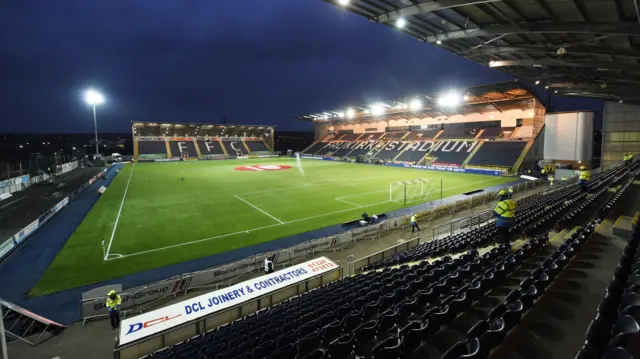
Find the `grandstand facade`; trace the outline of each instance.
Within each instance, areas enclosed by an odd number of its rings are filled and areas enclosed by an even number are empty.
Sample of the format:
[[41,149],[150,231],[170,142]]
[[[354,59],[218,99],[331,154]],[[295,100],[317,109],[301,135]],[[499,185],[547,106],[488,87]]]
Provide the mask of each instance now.
[[146,122],[132,122],[132,129],[134,148],[134,159],[141,161],[153,161],[199,159],[224,159],[248,156],[264,156],[273,154],[274,138],[274,126],[235,125],[198,124],[158,123]]
[[546,110],[541,101],[516,82],[507,82],[450,92],[460,97],[461,102],[457,107],[445,105],[438,102],[439,94],[422,95],[381,103],[301,116],[297,119],[314,122],[317,141],[302,152],[307,155],[346,159],[365,158],[369,160],[417,165],[431,165],[466,168],[499,170],[505,173],[515,173],[526,162],[529,166],[542,158],[542,153],[528,154],[531,148],[544,129]]

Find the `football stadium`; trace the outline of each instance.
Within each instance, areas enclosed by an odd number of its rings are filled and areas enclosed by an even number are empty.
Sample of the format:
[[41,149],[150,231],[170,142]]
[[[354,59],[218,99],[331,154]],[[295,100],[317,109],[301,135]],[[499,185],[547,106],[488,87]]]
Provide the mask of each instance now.
[[[338,0],[325,2],[353,21],[362,17],[453,53],[514,75],[514,80],[471,86],[435,86],[420,93],[366,102],[352,100],[290,115],[289,121],[313,127],[314,143],[298,151],[276,149],[278,126],[208,121],[155,122],[130,120],[131,153],[100,155],[97,126],[95,132],[96,155],[47,160],[43,154],[32,155],[35,170],[0,183],[0,232],[9,238],[0,242],[0,305],[3,358],[242,359],[559,358],[640,358],[640,131],[640,101],[635,95],[640,29],[629,2],[473,1]],[[602,109],[559,110],[552,95],[602,99]],[[88,99],[95,121],[98,93]],[[611,41],[625,36],[628,47]]]

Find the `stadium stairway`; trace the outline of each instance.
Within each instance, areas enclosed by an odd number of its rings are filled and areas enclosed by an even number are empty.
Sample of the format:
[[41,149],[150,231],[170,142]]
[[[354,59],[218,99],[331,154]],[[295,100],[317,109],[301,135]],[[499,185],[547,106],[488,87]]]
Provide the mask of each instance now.
[[[479,141],[478,145],[474,148],[467,158],[462,162],[461,166],[464,167],[464,165],[468,164],[468,163],[483,145],[485,141]],[[481,132],[483,131],[485,130],[481,130]]]
[[167,154],[167,158],[171,158],[173,157],[172,154],[169,142],[168,138],[167,140],[166,138],[165,143]]
[[527,156],[528,153],[535,141],[536,140],[532,140],[528,141],[520,155],[514,164],[511,169],[511,173],[517,173],[517,172],[519,168],[522,164]]

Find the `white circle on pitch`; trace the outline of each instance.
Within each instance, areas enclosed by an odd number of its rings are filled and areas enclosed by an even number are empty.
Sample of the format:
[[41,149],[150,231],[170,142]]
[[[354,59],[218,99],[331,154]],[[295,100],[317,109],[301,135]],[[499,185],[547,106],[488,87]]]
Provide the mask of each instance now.
[[258,168],[266,170],[276,170],[281,169],[281,167],[276,165],[259,165]]

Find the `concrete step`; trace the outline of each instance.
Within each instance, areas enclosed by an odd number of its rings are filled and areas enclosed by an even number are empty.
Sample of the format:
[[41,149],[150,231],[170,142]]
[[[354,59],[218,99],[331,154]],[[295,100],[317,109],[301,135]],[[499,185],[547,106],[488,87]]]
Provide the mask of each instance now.
[[619,216],[612,228],[613,234],[620,237],[624,238],[628,238],[631,236],[633,229],[633,222],[634,218],[626,216]]

